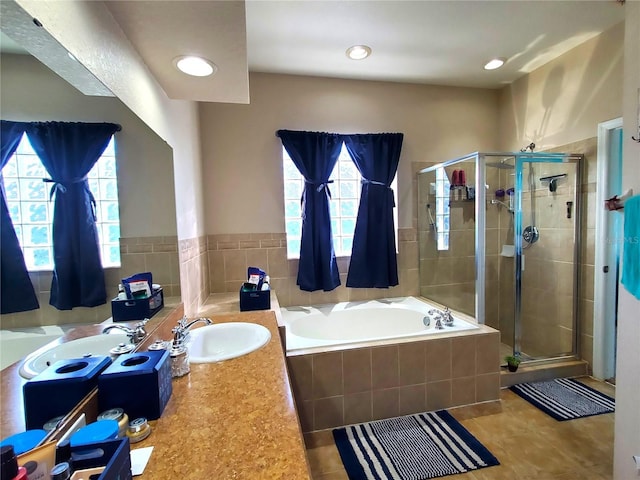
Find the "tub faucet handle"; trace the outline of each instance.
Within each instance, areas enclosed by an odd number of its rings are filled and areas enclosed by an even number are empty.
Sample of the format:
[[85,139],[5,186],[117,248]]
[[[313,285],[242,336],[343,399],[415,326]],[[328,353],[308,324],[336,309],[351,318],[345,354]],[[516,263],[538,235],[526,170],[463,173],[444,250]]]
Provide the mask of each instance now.
[[454,321],[453,317],[449,308],[445,306],[445,310],[444,310],[442,315],[445,325],[450,326],[452,326]]

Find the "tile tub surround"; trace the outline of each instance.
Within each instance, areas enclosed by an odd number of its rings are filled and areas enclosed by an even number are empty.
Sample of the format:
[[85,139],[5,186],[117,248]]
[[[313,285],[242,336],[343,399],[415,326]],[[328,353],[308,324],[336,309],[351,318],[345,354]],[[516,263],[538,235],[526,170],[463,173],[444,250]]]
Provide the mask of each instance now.
[[482,325],[479,330],[417,341],[404,339],[394,344],[371,344],[357,348],[333,349],[326,352],[289,355],[287,359],[294,395],[303,432],[315,431],[355,423],[444,408],[498,400],[500,386],[499,331]]
[[50,325],[82,324],[99,323],[112,316],[110,299],[117,297],[119,283],[122,278],[140,272],[152,271],[154,283],[162,284],[165,298],[181,296],[180,275],[178,267],[178,242],[176,236],[162,236],[158,237],[120,238],[121,268],[105,268],[105,280],[107,291],[107,303],[93,308],[77,307],[71,310],[59,310],[49,305],[52,271],[29,272],[29,274],[40,304],[40,308],[32,311],[0,315],[0,328],[5,329],[43,326]]
[[278,292],[278,299],[281,306],[306,305],[368,300],[382,298],[418,295],[418,256],[416,230],[411,228],[399,228],[398,233],[398,267],[399,285],[388,289],[371,289],[349,288],[345,287],[350,257],[341,257],[337,259],[341,282],[340,286],[329,292],[318,291],[309,293],[301,290],[296,284],[298,264],[298,259],[287,259],[285,233],[218,234],[207,236],[209,287],[210,293],[237,292],[242,282],[246,280],[247,266],[257,266],[263,268],[270,276],[272,288]]

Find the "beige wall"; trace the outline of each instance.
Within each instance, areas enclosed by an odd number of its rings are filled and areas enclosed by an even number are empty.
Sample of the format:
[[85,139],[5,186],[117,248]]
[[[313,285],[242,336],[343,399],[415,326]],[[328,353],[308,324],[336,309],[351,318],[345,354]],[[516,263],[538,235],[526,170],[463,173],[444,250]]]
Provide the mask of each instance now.
[[[63,121],[112,122],[122,125],[122,130],[116,134],[119,203],[121,230],[121,268],[106,269],[108,300],[117,294],[117,287],[121,278],[142,271],[151,271],[154,275],[154,282],[162,284],[166,296],[180,296],[180,282],[178,268],[178,252],[174,193],[173,164],[171,148],[121,102],[115,97],[86,97],[34,58],[27,55],[2,55],[0,111],[3,119],[22,121]],[[34,272],[30,275],[40,303],[40,310],[0,316],[2,328],[58,324],[101,322],[111,316],[110,303],[94,308],[77,308],[71,311],[59,311],[49,305],[51,272]]]
[[284,213],[281,142],[274,134],[279,129],[326,131],[341,133],[398,132],[405,134],[398,172],[398,215],[400,228],[413,228],[412,161],[442,161],[480,149],[492,149],[496,147],[497,92],[491,90],[332,79],[254,73],[250,75],[251,105],[200,104],[207,234],[227,234],[264,232],[275,233],[284,232]]
[[[638,474],[631,455],[640,455],[640,351],[638,347],[640,338],[640,323],[639,319],[640,301],[632,296],[621,285],[620,289],[618,310],[616,413],[614,457],[614,479],[619,480],[636,478]],[[623,189],[633,188],[635,194],[640,193],[640,144],[631,141],[632,135],[638,138],[638,119],[640,79],[640,2],[627,2],[625,6],[626,12],[626,23],[624,45],[624,56],[625,62],[623,96]]]
[[621,23],[505,87],[500,91],[500,113],[498,126],[500,133],[500,147],[502,151],[516,151],[533,141],[539,151],[596,136],[598,123],[620,116],[622,103],[621,86],[623,66],[623,51],[624,25]]
[[[251,74],[251,105],[201,104],[200,109],[209,258],[209,279],[211,292],[236,291],[246,275],[247,265],[258,265],[268,269],[282,306],[290,305],[360,300],[418,293],[418,264],[413,161],[442,161],[482,148],[492,149],[496,146],[497,92],[490,90],[456,88],[264,74]],[[344,286],[349,263],[349,258],[338,259],[342,286],[331,292],[302,292],[296,285],[297,261],[286,259],[282,165],[282,145],[274,133],[280,128],[345,133],[404,132],[403,147],[398,170],[399,286],[389,289],[348,289]]]

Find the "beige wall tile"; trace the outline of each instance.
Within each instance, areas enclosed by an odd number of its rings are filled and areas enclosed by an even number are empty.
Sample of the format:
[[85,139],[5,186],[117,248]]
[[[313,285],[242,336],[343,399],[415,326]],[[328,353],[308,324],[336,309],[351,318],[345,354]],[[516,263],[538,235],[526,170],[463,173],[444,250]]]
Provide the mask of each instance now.
[[343,394],[343,371],[342,352],[332,352],[313,354],[313,398],[315,399],[334,396]]
[[245,251],[233,250],[227,250],[223,252],[225,276],[224,276],[225,282],[233,281],[237,283],[237,288],[239,288],[239,282],[243,282],[247,280],[247,268],[246,255]]
[[426,384],[427,410],[430,411],[451,407],[452,403],[451,380],[446,380],[444,381],[430,382]]
[[374,390],[399,386],[399,372],[398,345],[389,345],[391,346],[374,347],[371,349],[372,369],[372,387]]
[[476,343],[476,374],[494,373],[499,371],[500,365],[500,355],[499,350],[500,342],[499,333],[491,334],[477,336]]
[[372,395],[371,391],[367,391],[358,393],[348,394],[344,396],[344,419],[345,425],[366,422],[373,419],[372,412]]
[[372,384],[371,348],[359,348],[361,349],[344,350],[343,355],[344,383],[344,393],[347,394],[371,390]]
[[500,372],[482,375],[478,375],[475,380],[476,384],[476,402],[481,402],[500,399]]
[[342,396],[331,397],[313,400],[314,430],[320,430],[340,426],[344,424],[344,405]]
[[426,383],[416,385],[405,386],[399,387],[399,415],[405,415],[427,411],[426,392]]
[[301,401],[308,400],[313,398],[313,362],[312,355],[287,356],[287,362],[291,379],[291,381],[295,398]]
[[399,388],[389,388],[391,389],[374,390],[372,393],[372,417],[374,420],[394,417],[399,415]]
[[399,386],[419,384],[425,383],[426,379],[426,357],[425,342],[418,342],[404,343],[399,345]]
[[452,386],[451,390],[452,394],[452,405],[455,406],[472,404],[476,402],[475,381],[475,377],[464,377],[460,378],[454,378],[452,381]]
[[452,360],[451,339],[438,339],[436,340],[431,340],[426,346],[426,378],[428,382],[450,379],[452,371],[451,368]]

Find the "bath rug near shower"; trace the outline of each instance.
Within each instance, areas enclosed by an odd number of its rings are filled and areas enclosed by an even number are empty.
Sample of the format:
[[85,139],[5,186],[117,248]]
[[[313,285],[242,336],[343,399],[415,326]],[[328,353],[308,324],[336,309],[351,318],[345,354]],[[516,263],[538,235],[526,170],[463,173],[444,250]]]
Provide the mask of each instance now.
[[440,410],[353,425],[333,430],[335,442],[350,480],[384,480],[388,479],[409,480],[417,480],[428,479],[467,472],[490,466],[499,465],[498,460],[456,420],[446,411]]
[[614,412],[615,408],[615,400],[608,396],[575,380],[563,378],[546,381],[534,382],[513,385],[510,389],[515,393],[557,420],[563,421]]

